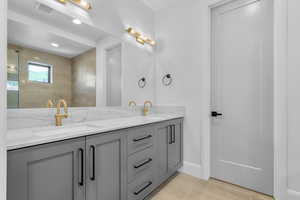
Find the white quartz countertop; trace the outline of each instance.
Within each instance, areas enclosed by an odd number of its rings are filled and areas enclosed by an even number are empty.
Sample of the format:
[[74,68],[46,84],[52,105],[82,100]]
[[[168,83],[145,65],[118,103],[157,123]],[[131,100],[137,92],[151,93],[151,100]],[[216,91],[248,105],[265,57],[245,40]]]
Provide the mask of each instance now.
[[148,116],[139,116],[119,118],[111,119],[107,120],[93,121],[87,121],[83,123],[77,123],[65,126],[59,127],[52,126],[44,127],[27,128],[21,129],[8,130],[7,135],[7,150],[13,150],[21,148],[53,142],[85,136],[96,134],[133,127],[175,119],[179,118],[183,118],[185,116],[178,114],[153,114]]

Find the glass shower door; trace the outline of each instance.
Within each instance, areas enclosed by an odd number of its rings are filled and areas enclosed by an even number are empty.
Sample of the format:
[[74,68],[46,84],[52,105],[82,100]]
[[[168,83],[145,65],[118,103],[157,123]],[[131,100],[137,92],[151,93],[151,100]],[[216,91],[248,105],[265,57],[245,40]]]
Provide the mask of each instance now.
[[8,49],[7,54],[7,107],[10,108],[18,108],[19,106],[19,54],[18,50],[12,49]]

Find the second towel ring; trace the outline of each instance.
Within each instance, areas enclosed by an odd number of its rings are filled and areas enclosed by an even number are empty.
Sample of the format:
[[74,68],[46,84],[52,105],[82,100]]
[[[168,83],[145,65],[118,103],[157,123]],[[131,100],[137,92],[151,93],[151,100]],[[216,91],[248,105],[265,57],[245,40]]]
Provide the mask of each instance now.
[[138,82],[139,89],[140,88],[144,88],[146,86],[147,82],[145,77],[142,77]]
[[172,84],[173,80],[172,76],[170,75],[172,74],[166,74],[162,79],[162,81],[163,85],[168,86],[170,86]]

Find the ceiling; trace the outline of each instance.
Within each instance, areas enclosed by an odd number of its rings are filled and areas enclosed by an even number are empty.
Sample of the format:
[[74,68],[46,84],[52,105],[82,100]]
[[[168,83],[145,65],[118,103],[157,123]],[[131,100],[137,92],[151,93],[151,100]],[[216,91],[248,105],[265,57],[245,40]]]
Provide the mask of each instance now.
[[[85,45],[81,43],[74,42],[74,41],[49,32],[20,23],[12,20],[8,20],[8,43],[16,45],[23,47],[29,48],[44,52],[50,53],[64,57],[71,58],[81,54],[92,48],[91,46]],[[56,43],[60,45],[58,48],[51,45],[51,43]]]
[[169,7],[176,3],[176,0],[142,0],[146,5],[155,11],[157,11],[161,9]]
[[[18,45],[48,52],[67,57],[74,57],[94,47],[97,41],[103,39],[109,35],[101,30],[85,23],[78,25],[72,23],[73,18],[49,7],[46,7],[46,13],[44,9],[37,9],[38,0],[8,0],[9,17],[12,12],[18,17],[13,16],[9,18],[8,25],[8,42]],[[51,46],[52,42],[57,43],[61,46],[57,48]],[[58,2],[52,1],[56,3]]]

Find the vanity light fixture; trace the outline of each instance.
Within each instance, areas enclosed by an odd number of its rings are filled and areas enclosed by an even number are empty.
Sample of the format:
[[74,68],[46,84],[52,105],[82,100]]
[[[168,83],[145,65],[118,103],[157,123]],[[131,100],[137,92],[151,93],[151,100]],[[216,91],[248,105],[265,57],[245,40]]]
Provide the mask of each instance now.
[[157,43],[153,40],[147,37],[142,36],[142,34],[136,31],[131,27],[130,27],[126,29],[126,32],[133,37],[135,37],[136,41],[141,44],[144,45],[144,44],[148,44],[152,46],[155,46],[156,44]]
[[78,19],[73,19],[72,22],[77,25],[79,25],[83,23]]
[[91,10],[92,8],[91,3],[90,3],[85,0],[56,0],[59,2],[63,4],[67,4],[65,3],[69,2],[86,10]]
[[145,40],[141,37],[136,37],[136,41],[141,44],[144,45],[145,44]]
[[51,43],[51,46],[58,48],[60,45],[56,43]]
[[149,38],[146,38],[145,41],[146,43],[152,46],[155,46],[156,44],[157,43],[153,40]]

